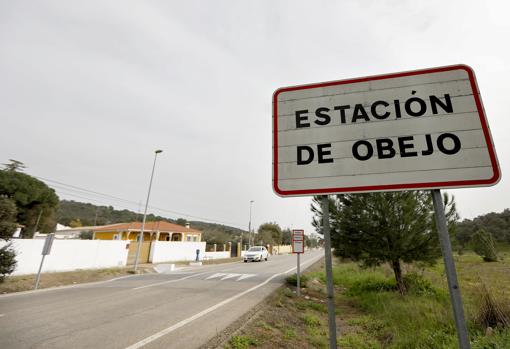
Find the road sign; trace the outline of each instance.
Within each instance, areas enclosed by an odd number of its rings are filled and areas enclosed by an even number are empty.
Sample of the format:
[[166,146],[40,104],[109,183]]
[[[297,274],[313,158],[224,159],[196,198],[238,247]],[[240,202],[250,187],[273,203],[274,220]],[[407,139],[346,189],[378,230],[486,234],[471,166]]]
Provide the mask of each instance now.
[[41,255],[49,255],[51,251],[52,245],[55,237],[55,233],[49,233],[46,237],[44,245],[42,251]]
[[45,257],[50,254],[53,242],[55,238],[55,233],[49,233],[46,237],[41,254],[42,254],[42,256],[40,264],[36,278],[34,289],[37,289],[39,285],[41,273]]
[[304,236],[304,231],[302,230],[293,230],[292,233],[292,240],[291,238],[292,244],[292,249],[293,253],[304,253],[304,245],[305,241]]
[[273,94],[273,188],[279,196],[299,196],[337,193],[488,186],[497,183],[500,178],[500,170],[473,70],[465,64],[438,68],[281,88]]

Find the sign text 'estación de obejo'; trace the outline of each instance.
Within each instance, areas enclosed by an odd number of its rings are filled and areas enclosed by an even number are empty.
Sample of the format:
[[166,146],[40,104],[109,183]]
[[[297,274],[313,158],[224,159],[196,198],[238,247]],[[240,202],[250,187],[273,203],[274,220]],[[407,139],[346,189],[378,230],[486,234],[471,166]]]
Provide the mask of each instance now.
[[283,196],[390,190],[483,186],[495,184],[501,178],[498,164],[480,95],[472,68],[462,65],[416,71],[282,88],[278,89],[273,96],[273,187],[276,193]]

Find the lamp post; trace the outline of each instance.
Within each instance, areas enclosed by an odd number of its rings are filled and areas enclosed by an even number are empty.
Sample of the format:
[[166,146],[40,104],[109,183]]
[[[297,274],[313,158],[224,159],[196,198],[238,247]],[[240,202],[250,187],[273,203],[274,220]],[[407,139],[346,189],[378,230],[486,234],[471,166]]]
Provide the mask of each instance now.
[[135,273],[137,270],[141,248],[143,241],[144,228],[145,224],[148,206],[151,191],[152,183],[154,172],[157,156],[158,154],[162,153],[162,150],[156,150],[155,153],[153,165],[150,180],[147,197],[145,207],[142,223],[141,229],[138,241],[137,252],[135,257],[134,268]]
[[252,209],[252,204],[255,202],[252,200],[250,200],[250,211],[249,228],[249,233],[248,237],[249,241],[249,247],[251,247],[253,243],[253,238],[251,228]]

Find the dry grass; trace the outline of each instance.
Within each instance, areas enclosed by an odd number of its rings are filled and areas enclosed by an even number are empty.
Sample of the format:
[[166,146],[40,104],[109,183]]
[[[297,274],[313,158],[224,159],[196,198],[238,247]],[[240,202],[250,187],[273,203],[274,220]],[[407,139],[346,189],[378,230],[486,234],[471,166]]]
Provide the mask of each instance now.
[[[87,270],[82,270],[67,272],[45,273],[41,274],[39,288],[45,288],[54,287],[105,280],[120,276],[127,275],[131,272],[132,267],[128,268],[116,268]],[[34,273],[30,275],[12,276],[6,278],[4,282],[0,284],[0,294],[30,290],[34,288],[36,276]]]

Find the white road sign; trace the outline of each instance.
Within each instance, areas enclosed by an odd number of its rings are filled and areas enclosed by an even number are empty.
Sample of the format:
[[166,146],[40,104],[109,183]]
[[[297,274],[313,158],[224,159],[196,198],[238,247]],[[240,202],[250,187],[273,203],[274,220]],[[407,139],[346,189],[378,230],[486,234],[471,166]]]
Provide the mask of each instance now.
[[304,239],[305,241],[304,234],[304,230],[292,230],[292,234],[291,238],[292,244],[292,249],[293,253],[304,253]]
[[292,196],[339,193],[483,186],[493,185],[500,180],[500,170],[473,70],[465,65],[452,66],[354,79],[280,88],[273,94],[273,187],[276,193],[282,196]]

